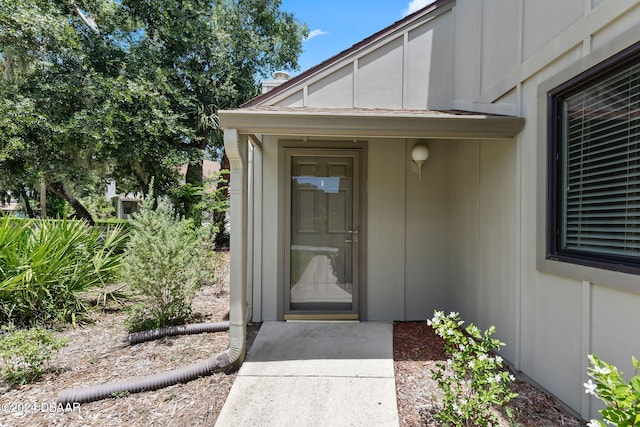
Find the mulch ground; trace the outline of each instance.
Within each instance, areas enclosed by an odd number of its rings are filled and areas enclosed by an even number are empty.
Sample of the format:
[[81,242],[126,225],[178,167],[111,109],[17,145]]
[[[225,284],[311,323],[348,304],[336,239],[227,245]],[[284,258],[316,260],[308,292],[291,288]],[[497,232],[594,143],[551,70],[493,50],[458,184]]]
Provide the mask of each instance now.
[[[127,331],[124,325],[126,314],[119,306],[95,311],[96,322],[76,328],[69,327],[58,334],[69,339],[69,344],[58,352],[50,363],[51,370],[37,383],[12,388],[0,380],[0,427],[71,426],[214,426],[237,374],[220,373],[163,389],[129,395],[125,394],[86,404],[67,412],[60,412],[54,404],[58,393],[65,389],[102,384],[179,368],[209,357],[229,347],[227,332],[172,337],[131,346],[127,342]],[[446,360],[441,341],[424,322],[398,322],[394,328],[394,360],[400,423],[402,427],[415,426],[438,426],[432,415],[437,408],[438,391],[436,383],[431,379],[430,370],[439,361]],[[584,424],[569,415],[556,400],[524,381],[518,381],[515,389],[521,394],[513,404],[521,426],[580,426]],[[221,321],[228,314],[228,293],[229,289],[228,254],[224,254],[227,262],[222,263],[218,281],[203,288],[194,301],[193,308],[198,321]],[[257,333],[259,325],[253,324],[248,327],[249,345]]]
[[[437,412],[440,393],[436,381],[431,378],[431,369],[435,369],[437,363],[441,363],[447,359],[442,339],[424,322],[397,322],[394,326],[394,361],[398,407],[400,425],[404,427],[423,426],[437,426],[441,424],[432,416]],[[520,395],[509,404],[514,410],[516,426],[529,427],[585,426],[585,423],[568,413],[558,400],[528,382],[517,379],[513,388]],[[501,426],[511,426],[501,411],[496,410],[496,414],[501,418]]]
[[[51,370],[37,383],[11,388],[0,380],[0,426],[202,426],[213,426],[237,374],[218,373],[183,384],[174,385],[160,390],[120,396],[84,404],[70,411],[62,412],[56,408],[55,403],[58,393],[65,389],[103,384],[179,368],[210,357],[226,349],[229,343],[227,332],[171,337],[135,345],[128,345],[125,325],[126,313],[119,307],[112,306],[95,311],[96,322],[76,328],[69,327],[58,335],[68,338],[69,344],[58,352],[50,362]],[[228,254],[224,254],[227,260],[220,265],[219,280],[201,289],[193,303],[193,311],[197,321],[214,322],[223,320],[228,312]],[[251,325],[248,329],[250,339],[257,335],[258,325]]]

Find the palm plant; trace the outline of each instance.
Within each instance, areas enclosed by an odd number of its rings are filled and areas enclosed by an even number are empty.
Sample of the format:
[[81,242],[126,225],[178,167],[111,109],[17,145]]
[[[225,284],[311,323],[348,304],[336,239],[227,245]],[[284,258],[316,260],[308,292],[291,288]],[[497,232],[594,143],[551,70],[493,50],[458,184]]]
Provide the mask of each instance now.
[[81,297],[85,291],[112,282],[119,271],[122,254],[118,251],[127,235],[118,227],[108,230],[103,237],[100,230],[89,226],[83,222],[66,220],[50,221],[45,220],[25,221],[3,218],[0,223],[0,321],[21,324],[29,324],[59,320],[75,322],[78,315],[86,314],[87,306]]

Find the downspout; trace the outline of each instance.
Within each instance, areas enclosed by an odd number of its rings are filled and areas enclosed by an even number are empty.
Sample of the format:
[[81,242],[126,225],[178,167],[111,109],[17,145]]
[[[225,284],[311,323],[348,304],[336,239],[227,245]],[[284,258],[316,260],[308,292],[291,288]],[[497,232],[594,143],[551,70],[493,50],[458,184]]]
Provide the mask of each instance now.
[[89,402],[103,399],[122,392],[135,393],[145,391],[155,390],[179,383],[184,383],[220,371],[226,371],[239,366],[243,362],[246,352],[247,296],[247,263],[246,259],[247,239],[247,200],[246,196],[247,180],[246,168],[247,142],[246,137],[241,140],[236,129],[226,129],[224,133],[225,149],[231,165],[230,190],[231,237],[230,246],[231,253],[230,276],[230,314],[229,327],[230,343],[227,349],[205,360],[171,371],[89,387],[63,390],[58,396],[57,403],[63,405]]
[[247,322],[251,321],[253,312],[254,296],[254,275],[253,266],[255,265],[254,254],[254,214],[255,210],[254,203],[255,198],[254,191],[254,185],[255,181],[254,176],[254,155],[255,149],[251,143],[247,143],[247,149],[246,162],[245,167],[247,171],[247,185],[246,189],[247,211],[247,226],[246,230],[247,242],[246,260],[247,268],[247,279],[246,283],[247,295]]
[[247,232],[247,171],[245,167],[247,156],[247,138],[240,139],[237,129],[225,129],[224,134],[225,151],[230,162],[230,219],[231,223],[230,240],[231,257],[230,262],[230,327],[229,331],[230,337],[230,344],[227,352],[230,364],[239,365],[243,362],[246,351],[247,297]]

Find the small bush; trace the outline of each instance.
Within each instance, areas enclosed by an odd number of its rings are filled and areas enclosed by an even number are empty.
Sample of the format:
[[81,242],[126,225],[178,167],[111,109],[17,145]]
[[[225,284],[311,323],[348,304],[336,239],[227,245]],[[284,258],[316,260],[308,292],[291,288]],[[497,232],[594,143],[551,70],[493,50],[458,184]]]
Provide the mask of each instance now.
[[[594,395],[604,402],[606,407],[599,411],[608,426],[631,427],[640,426],[640,373],[640,362],[633,356],[632,361],[635,371],[628,384],[624,379],[621,372],[615,366],[603,361],[594,355],[589,355],[590,365],[588,375],[595,380],[595,384],[591,379],[584,384],[586,393]],[[606,427],[604,422],[593,419],[588,423],[588,427]]]
[[10,385],[22,385],[36,381],[41,378],[53,353],[68,344],[66,339],[56,338],[52,332],[40,327],[24,330],[11,330],[5,327],[5,331],[0,337],[0,358],[2,362],[0,369],[1,374]]
[[133,307],[127,320],[127,327],[132,331],[161,327],[183,323],[191,314],[191,301],[208,272],[204,249],[196,232],[188,221],[175,216],[171,207],[166,200],[158,200],[157,208],[153,209],[153,195],[152,191],[143,201],[141,210],[132,219],[133,229],[123,266],[123,272],[134,293],[141,298],[142,304]]
[[[511,391],[510,384],[515,379],[513,375],[503,369],[501,356],[492,356],[492,351],[498,350],[504,343],[490,337],[495,333],[494,325],[483,333],[474,324],[469,324],[463,333],[461,328],[464,322],[460,320],[458,313],[453,312],[446,316],[440,311],[434,311],[434,317],[427,322],[445,342],[445,351],[451,356],[446,363],[454,372],[448,375],[445,364],[438,364],[436,369],[431,371],[443,395],[442,407],[435,416],[446,425],[461,426],[484,426],[497,425],[498,419],[492,411],[492,407],[501,407],[518,395]],[[505,406],[507,416],[511,417],[511,410]]]

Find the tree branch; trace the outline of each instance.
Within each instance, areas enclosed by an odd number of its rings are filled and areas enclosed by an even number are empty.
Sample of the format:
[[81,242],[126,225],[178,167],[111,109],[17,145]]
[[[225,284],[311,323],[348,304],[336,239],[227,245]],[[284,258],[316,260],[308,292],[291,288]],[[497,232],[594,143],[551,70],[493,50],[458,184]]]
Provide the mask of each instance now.
[[70,0],[71,6],[76,13],[88,28],[97,34],[101,34],[100,33],[99,29],[95,21],[91,16],[92,15],[86,16],[76,4],[74,0]]

